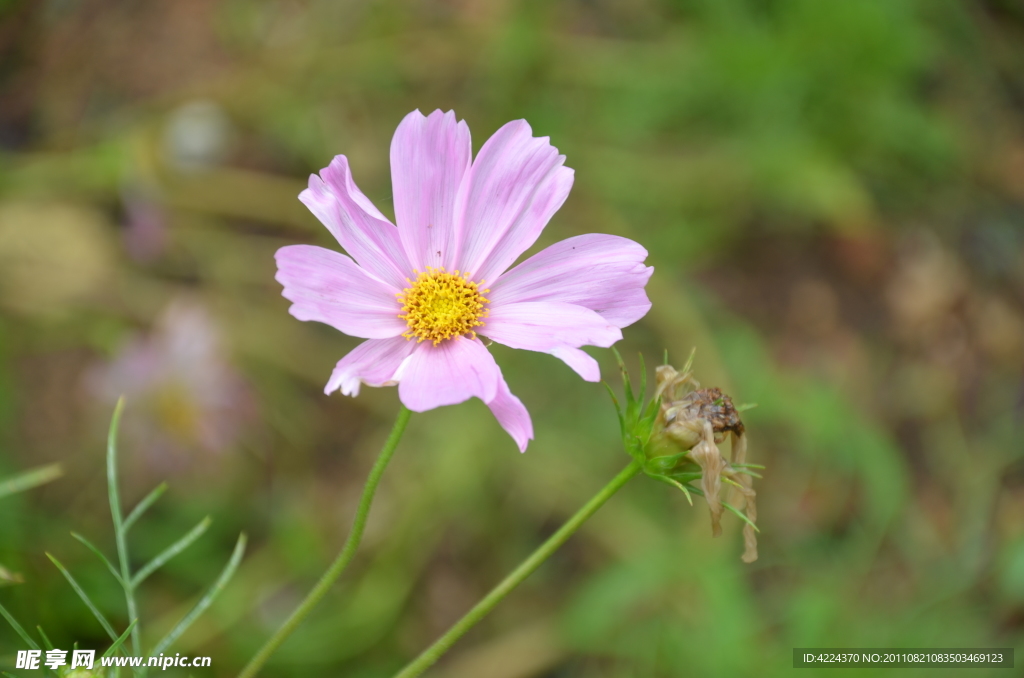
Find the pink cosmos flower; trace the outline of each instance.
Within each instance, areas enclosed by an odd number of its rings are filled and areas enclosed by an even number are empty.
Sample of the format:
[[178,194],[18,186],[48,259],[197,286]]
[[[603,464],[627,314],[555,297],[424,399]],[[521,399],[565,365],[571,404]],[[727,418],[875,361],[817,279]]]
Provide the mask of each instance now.
[[436,111],[425,117],[417,110],[404,117],[393,138],[390,152],[396,227],[355,186],[346,157],[339,154],[298,198],[322,221],[349,256],[320,247],[301,245],[282,247],[276,254],[279,281],[295,318],[325,323],[347,334],[368,339],[338,362],[324,391],[356,396],[362,382],[371,386],[398,385],[401,402],[417,413],[477,397],[483,400],[523,452],[533,435],[532,422],[522,402],[510,392],[500,369],[478,335],[507,346],[553,354],[589,382],[601,379],[597,362],[578,347],[588,345],[607,347],[622,338],[620,329],[640,319],[651,307],[644,288],[654,269],[643,264],[648,252],[630,239],[591,233],[556,243],[509,270],[514,261],[534,243],[569,193],[575,175],[546,137],[537,138],[524,120],[508,122],[485,143],[473,161],[469,127],[451,112]]

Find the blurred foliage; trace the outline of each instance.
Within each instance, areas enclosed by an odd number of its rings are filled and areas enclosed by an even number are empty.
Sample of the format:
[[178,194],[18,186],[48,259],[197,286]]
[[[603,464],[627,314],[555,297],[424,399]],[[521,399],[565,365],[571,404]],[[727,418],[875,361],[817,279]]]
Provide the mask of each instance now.
[[[696,345],[699,381],[759,407],[745,414],[752,461],[769,466],[758,488],[761,560],[742,565],[739,521],[727,516],[725,538],[711,540],[704,511],[668,487],[637,478],[433,672],[451,678],[783,675],[795,646],[1021,646],[1024,635],[1024,380],[1024,14],[1014,0],[428,0],[179,0],[172,2],[5,0],[0,9],[0,478],[58,461],[66,474],[46,486],[0,499],[0,563],[26,581],[0,589],[3,604],[28,627],[42,625],[58,647],[102,647],[104,633],[43,554],[56,554],[119,629],[125,627],[120,589],[67,531],[76,530],[110,553],[101,433],[119,388],[129,393],[122,449],[126,506],[165,478],[171,488],[135,536],[140,566],[206,514],[216,517],[207,535],[150,579],[141,603],[148,646],[173,626],[220,570],[239,530],[252,535],[250,553],[217,603],[180,640],[180,651],[214,657],[209,675],[232,675],[312,584],[344,539],[362,480],[398,406],[394,389],[365,389],[357,400],[321,394],[331,368],[356,340],[291,318],[274,277],[273,251],[297,241],[331,246],[329,235],[295,198],[307,176],[345,152],[364,193],[390,212],[388,143],[399,119],[411,110],[454,109],[473,129],[476,148],[505,121],[524,117],[566,155],[577,185],[536,248],[580,232],[608,232],[635,238],[651,251],[653,308],[619,347],[634,373],[639,350],[655,363],[666,347],[677,363]],[[341,585],[277,655],[267,675],[388,676],[442,631],[626,462],[608,395],[550,357],[493,348],[511,387],[535,417],[536,440],[522,457],[479,401],[415,416],[381,488],[361,554]],[[20,640],[2,629],[0,665],[11,665]],[[607,377],[615,374],[612,356],[596,351]]]

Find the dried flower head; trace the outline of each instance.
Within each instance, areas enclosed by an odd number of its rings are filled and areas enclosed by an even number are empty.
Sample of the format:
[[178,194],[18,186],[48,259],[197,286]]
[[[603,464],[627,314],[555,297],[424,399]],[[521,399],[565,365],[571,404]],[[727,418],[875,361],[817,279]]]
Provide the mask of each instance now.
[[[754,474],[746,463],[747,438],[742,420],[730,397],[717,388],[701,388],[691,372],[692,357],[681,372],[668,364],[656,368],[655,400],[661,399],[647,453],[658,474],[686,490],[685,482],[695,480],[696,473],[686,467],[699,466],[700,491],[709,505],[713,536],[722,534],[720,522],[723,510],[732,506],[721,499],[723,481],[743,497],[745,505],[744,520],[745,562],[751,562],[757,559],[756,528],[756,494],[750,484]],[[732,461],[728,460],[718,447],[731,436]]]

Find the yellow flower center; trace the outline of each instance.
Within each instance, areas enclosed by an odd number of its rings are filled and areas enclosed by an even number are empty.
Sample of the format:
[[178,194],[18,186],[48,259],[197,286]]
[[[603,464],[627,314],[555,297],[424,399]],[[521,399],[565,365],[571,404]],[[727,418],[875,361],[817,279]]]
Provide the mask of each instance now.
[[480,290],[478,284],[469,280],[457,270],[450,274],[443,268],[428,268],[426,273],[419,272],[416,281],[406,279],[410,286],[398,294],[402,312],[398,317],[406,320],[409,329],[402,336],[409,340],[416,338],[418,343],[429,339],[436,347],[440,342],[453,337],[467,335],[476,338],[473,328],[484,325],[481,319],[487,317],[488,313],[484,305],[490,302],[481,294],[491,291],[487,289]]

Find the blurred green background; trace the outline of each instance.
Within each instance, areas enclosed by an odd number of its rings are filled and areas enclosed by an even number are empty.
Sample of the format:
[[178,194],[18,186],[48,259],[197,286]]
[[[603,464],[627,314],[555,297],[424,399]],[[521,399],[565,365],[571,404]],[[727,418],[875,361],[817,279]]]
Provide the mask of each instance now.
[[[335,362],[357,343],[330,328],[293,319],[274,279],[274,250],[292,242],[333,246],[329,235],[295,198],[308,176],[344,152],[362,189],[386,214],[392,211],[387,147],[397,123],[411,110],[452,109],[471,126],[475,149],[502,123],[522,117],[561,150],[576,173],[575,189],[534,250],[571,235],[601,231],[631,237],[650,249],[652,310],[619,344],[633,371],[667,351],[677,366],[695,345],[699,381],[759,407],[746,413],[751,459],[768,467],[758,489],[761,559],[745,567],[739,521],[727,515],[724,538],[711,539],[706,507],[652,481],[637,478],[544,567],[461,642],[431,675],[447,678],[789,676],[793,646],[1015,647],[1024,648],[1024,14],[1017,0],[392,0],[386,1],[256,0],[6,0],[0,3],[0,478],[56,461],[65,475],[42,487],[0,499],[0,601],[28,627],[42,626],[58,647],[104,648],[106,636],[43,552],[60,557],[119,629],[128,621],[118,586],[70,529],[114,553],[103,467],[104,431],[118,393],[128,397],[121,453],[124,503],[130,506],[163,479],[171,489],[132,534],[137,567],[209,513],[214,527],[144,586],[141,605],[147,646],[174,624],[220,571],[240,530],[250,535],[250,549],[231,586],[174,650],[214,658],[197,676],[232,676],[316,580],[345,537],[362,482],[398,408],[396,389],[365,389],[357,399],[321,393]],[[455,620],[626,462],[608,395],[552,357],[492,347],[504,374],[533,416],[537,437],[523,456],[479,401],[415,415],[378,494],[362,550],[339,586],[269,664],[265,676],[389,676]],[[10,667],[22,641],[0,624],[0,663]],[[607,381],[620,388],[609,351],[596,350]],[[858,675],[942,675],[943,669],[899,669]]]

